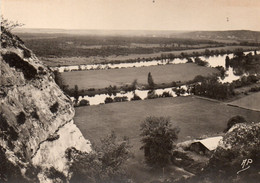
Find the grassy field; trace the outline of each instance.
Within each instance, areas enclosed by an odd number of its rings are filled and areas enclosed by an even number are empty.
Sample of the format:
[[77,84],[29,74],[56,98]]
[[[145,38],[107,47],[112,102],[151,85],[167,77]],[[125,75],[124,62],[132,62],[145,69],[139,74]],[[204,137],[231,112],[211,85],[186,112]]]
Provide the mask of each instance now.
[[260,111],[260,92],[256,92],[258,93],[253,93],[249,95],[244,97],[231,102],[228,104],[244,108],[253,110]]
[[79,89],[98,88],[104,88],[110,85],[123,86],[121,85],[131,84],[136,78],[140,84],[147,84],[147,77],[149,72],[151,72],[155,83],[161,84],[162,83],[170,83],[174,81],[185,81],[192,80],[195,76],[200,75],[206,76],[213,73],[217,73],[217,70],[213,68],[203,67],[197,65],[193,63],[189,63],[187,64],[166,65],[162,66],[155,66],[136,68],[115,69],[107,70],[94,70],[88,71],[66,72],[62,73],[62,77],[64,78],[66,83],[72,88],[76,85],[78,85]]
[[119,137],[128,136],[133,147],[132,148],[135,158],[130,160],[128,167],[129,169],[129,174],[131,174],[135,180],[139,180],[139,182],[153,180],[157,175],[152,172],[144,166],[143,161],[144,160],[143,153],[139,148],[141,146],[139,134],[140,124],[147,116],[170,116],[174,125],[180,127],[179,141],[181,141],[201,137],[204,135],[210,136],[219,134],[226,128],[227,120],[233,116],[238,115],[242,115],[249,121],[260,121],[260,112],[257,112],[230,106],[222,103],[201,99],[194,97],[178,97],[176,98],[162,98],[150,100],[119,103],[115,103],[103,105],[83,107],[76,108],[75,122],[83,134],[86,139],[88,139],[93,143],[98,143],[99,139],[109,134],[113,129]]
[[[194,52],[203,53],[205,50],[205,48],[201,49],[195,49],[183,50],[175,51],[161,52],[146,54],[139,54],[119,55],[120,56],[112,55],[104,57],[100,56],[80,57],[60,57],[50,58],[42,57],[41,59],[45,64],[49,66],[68,65],[92,64],[97,63],[106,62],[108,63],[112,61],[122,61],[132,59],[145,58],[149,58],[160,57],[162,53],[163,54],[173,54],[179,57],[182,52],[188,54],[190,54]],[[207,48],[211,51],[212,50],[218,50],[220,51],[221,49],[228,50],[232,51],[239,48],[242,48],[246,50],[249,49],[258,49],[260,48],[249,46],[222,46],[224,47],[211,48]]]

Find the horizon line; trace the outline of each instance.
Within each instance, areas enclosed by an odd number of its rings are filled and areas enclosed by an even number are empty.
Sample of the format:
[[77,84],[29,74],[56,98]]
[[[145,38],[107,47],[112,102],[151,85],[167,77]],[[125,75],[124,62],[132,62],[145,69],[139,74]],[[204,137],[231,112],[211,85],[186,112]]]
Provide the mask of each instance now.
[[15,33],[15,30],[29,29],[44,30],[55,30],[72,31],[159,31],[163,32],[175,31],[186,32],[203,31],[208,31],[212,32],[217,31],[249,31],[260,32],[260,30],[241,29],[234,29],[216,30],[217,29],[213,30],[209,29],[210,30],[203,29],[189,30],[185,30],[175,29],[177,30],[169,29],[165,30],[155,29],[78,29],[60,28],[41,28],[23,27],[20,27],[13,29]]

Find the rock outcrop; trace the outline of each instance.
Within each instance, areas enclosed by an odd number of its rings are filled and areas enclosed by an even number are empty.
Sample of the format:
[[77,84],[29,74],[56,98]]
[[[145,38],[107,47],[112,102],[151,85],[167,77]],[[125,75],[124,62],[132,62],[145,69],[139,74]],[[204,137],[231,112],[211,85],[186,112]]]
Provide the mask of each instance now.
[[196,176],[185,182],[220,183],[245,183],[249,182],[251,183],[255,183],[259,182],[260,178],[260,122],[256,123],[242,123],[236,124],[224,135],[223,139],[219,144],[216,150],[210,159],[208,164],[200,174]]
[[32,52],[26,48],[21,40],[2,27],[1,38],[1,78],[0,99],[1,100],[0,109],[0,181],[23,181],[43,182],[52,181],[49,177],[55,176],[49,176],[51,170],[55,170],[58,175],[68,181],[68,166],[65,154],[66,148],[74,147],[81,151],[87,152],[91,151],[90,142],[84,139],[80,131],[73,122],[74,112],[70,98],[64,94],[54,81],[53,75],[49,68],[42,64]]

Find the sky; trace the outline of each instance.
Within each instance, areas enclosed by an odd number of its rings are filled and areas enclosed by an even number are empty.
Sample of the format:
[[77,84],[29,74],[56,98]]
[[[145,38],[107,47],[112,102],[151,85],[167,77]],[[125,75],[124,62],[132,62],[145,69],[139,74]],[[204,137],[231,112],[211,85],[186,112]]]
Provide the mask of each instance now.
[[1,4],[1,14],[6,18],[10,20],[25,24],[22,28],[38,28],[73,29],[90,29],[113,30],[242,30],[253,30],[260,31],[260,0],[0,0]]

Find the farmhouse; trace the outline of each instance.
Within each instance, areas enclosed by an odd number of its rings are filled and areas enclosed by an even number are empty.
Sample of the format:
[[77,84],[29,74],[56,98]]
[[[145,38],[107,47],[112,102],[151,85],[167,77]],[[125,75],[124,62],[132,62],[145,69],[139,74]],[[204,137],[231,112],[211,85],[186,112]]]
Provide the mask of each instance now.
[[209,155],[210,153],[211,152],[216,149],[220,140],[222,140],[223,137],[222,136],[218,136],[216,137],[212,137],[201,140],[197,140],[192,143],[191,144],[189,148],[190,151],[193,151],[197,153],[205,155]]

